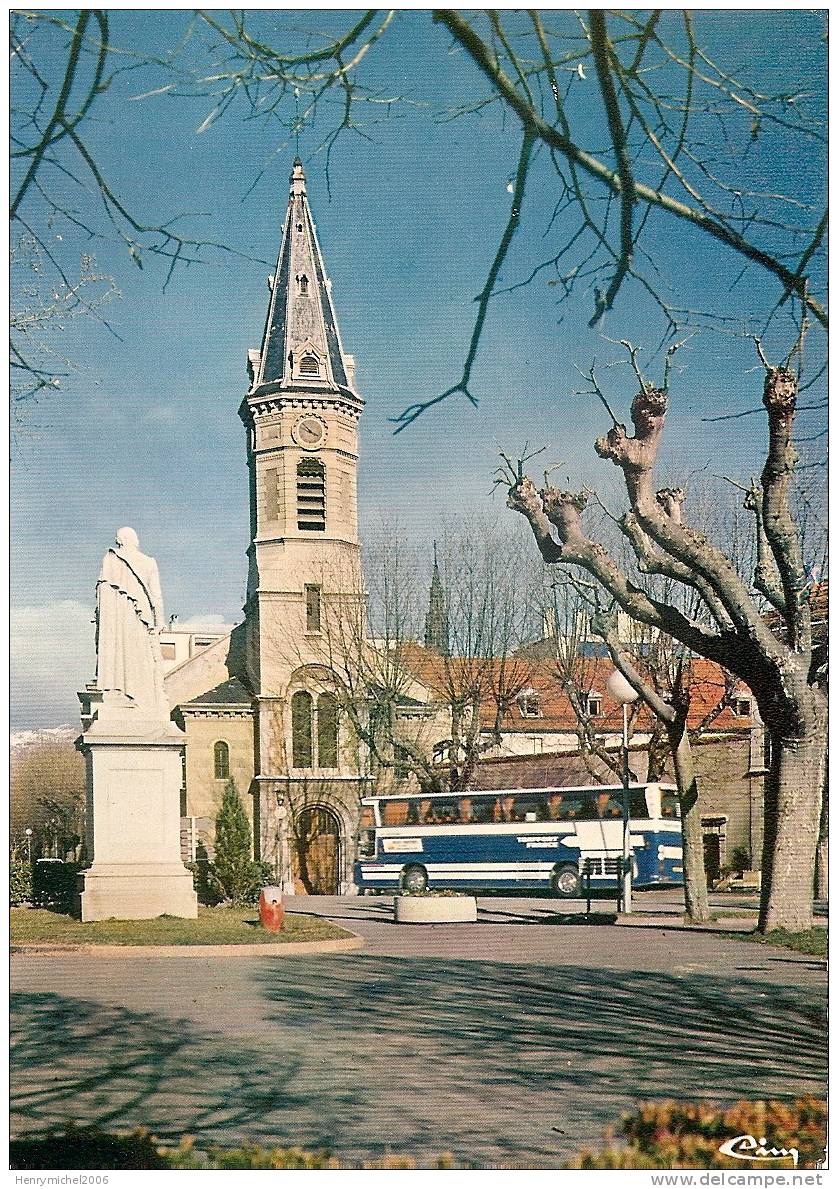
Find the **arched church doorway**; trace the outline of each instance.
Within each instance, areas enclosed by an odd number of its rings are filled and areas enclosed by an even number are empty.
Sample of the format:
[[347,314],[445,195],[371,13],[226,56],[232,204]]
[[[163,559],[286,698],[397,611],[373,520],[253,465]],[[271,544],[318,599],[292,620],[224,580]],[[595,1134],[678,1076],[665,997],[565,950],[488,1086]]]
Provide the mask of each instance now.
[[304,808],[295,816],[293,846],[294,884],[296,894],[331,895],[338,894],[341,833],[338,816],[329,808],[315,805]]

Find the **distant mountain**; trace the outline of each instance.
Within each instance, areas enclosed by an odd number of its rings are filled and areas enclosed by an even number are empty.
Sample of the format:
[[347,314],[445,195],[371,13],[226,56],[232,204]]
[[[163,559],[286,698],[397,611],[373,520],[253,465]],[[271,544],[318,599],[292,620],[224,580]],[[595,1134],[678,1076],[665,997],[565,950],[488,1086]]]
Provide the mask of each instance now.
[[45,742],[70,742],[76,738],[79,733],[79,728],[68,725],[63,725],[55,727],[15,731],[10,733],[10,752],[14,754],[38,743]]

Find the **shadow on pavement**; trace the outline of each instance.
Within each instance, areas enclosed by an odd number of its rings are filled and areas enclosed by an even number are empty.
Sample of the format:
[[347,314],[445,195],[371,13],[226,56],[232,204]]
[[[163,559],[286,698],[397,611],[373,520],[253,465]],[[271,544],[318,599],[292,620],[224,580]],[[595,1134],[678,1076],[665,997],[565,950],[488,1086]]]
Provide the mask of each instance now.
[[50,993],[13,996],[12,1099],[13,1135],[76,1123],[123,1129],[143,1125],[165,1139],[192,1133],[205,1143],[259,1142],[326,1146],[352,1160],[380,1155],[389,1149],[422,1158],[450,1150],[458,1160],[479,1165],[556,1168],[641,1097],[722,1100],[771,1096],[788,1100],[805,1092],[824,1093],[825,1039],[819,1016],[820,996],[812,987],[794,990],[702,975],[680,977],[569,966],[522,966],[491,962],[352,957],[253,961],[248,983],[266,1021],[260,1035],[241,1035],[232,1019],[216,1034],[197,1031],[178,995],[178,969],[173,969],[167,1017]]

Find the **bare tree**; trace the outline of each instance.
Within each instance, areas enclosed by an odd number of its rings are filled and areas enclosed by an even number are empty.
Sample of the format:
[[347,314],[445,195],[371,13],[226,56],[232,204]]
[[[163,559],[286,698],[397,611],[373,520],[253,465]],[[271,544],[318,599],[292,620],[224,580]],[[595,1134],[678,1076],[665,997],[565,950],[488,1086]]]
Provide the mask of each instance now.
[[82,841],[83,831],[85,784],[84,762],[70,739],[57,739],[44,735],[36,736],[32,742],[12,753],[10,790],[11,830],[19,838],[27,827],[33,830],[32,845],[34,854],[63,858],[70,854],[75,858]]
[[366,551],[366,599],[347,581],[336,580],[334,568],[324,577],[320,631],[316,641],[307,640],[304,651],[295,639],[278,638],[270,647],[289,664],[318,668],[339,704],[341,716],[357,748],[355,763],[360,772],[366,762],[379,789],[413,786],[438,796],[468,788],[481,757],[501,743],[504,720],[530,679],[533,663],[518,653],[530,630],[531,605],[518,583],[522,542],[483,523],[472,532],[445,536],[438,549],[439,574],[447,610],[448,647],[427,647],[418,642],[430,575],[392,534]]
[[112,278],[101,274],[87,245],[74,259],[72,243],[111,239],[120,244],[139,269],[149,257],[166,265],[165,285],[177,267],[204,261],[207,250],[232,251],[226,244],[182,232],[177,225],[182,212],[170,213],[158,220],[141,213],[134,195],[121,193],[95,156],[88,125],[119,76],[128,71],[169,69],[177,58],[178,46],[158,58],[112,44],[107,10],[80,10],[74,15],[45,11],[17,11],[11,13],[11,232],[13,244],[11,364],[14,376],[13,395],[18,402],[59,387],[75,366],[55,348],[55,333],[69,317],[91,316],[113,334],[101,307],[117,293]]
[[[669,768],[674,774],[680,802],[684,847],[684,886],[686,914],[694,921],[707,921],[709,916],[699,795],[690,745],[702,737],[728,705],[737,682],[733,675],[719,668],[715,673],[715,698],[698,722],[694,719],[692,691],[697,679],[691,654],[673,637],[630,619],[626,625],[612,606],[603,605],[600,586],[581,577],[577,568],[570,567],[568,580],[550,583],[553,597],[552,621],[555,625],[555,659],[557,676],[576,718],[580,752],[584,758],[595,756],[622,779],[622,760],[617,750],[601,735],[601,723],[590,712],[590,702],[597,662],[584,652],[592,637],[604,643],[615,667],[625,676],[641,698],[630,709],[630,736],[638,727],[641,706],[653,717],[645,748],[647,752],[647,781],[661,781]],[[678,599],[674,583],[658,579],[670,599]]]
[[765,369],[763,400],[768,422],[768,450],[753,511],[765,540],[762,571],[754,574],[754,585],[772,605],[781,630],[773,630],[758,601],[728,558],[706,535],[682,521],[683,490],[654,488],[654,468],[669,402],[667,387],[655,388],[643,381],[631,407],[634,436],[619,422],[594,445],[598,454],[621,468],[630,506],[619,525],[635,552],[641,571],[663,575],[698,594],[704,614],[700,619],[638,587],[604,547],[586,534],[582,520],[589,496],[546,486],[539,491],[523,471],[523,460],[511,472],[508,505],[527,518],[543,558],[550,564],[576,564],[592,575],[627,613],[649,626],[672,636],[688,649],[729,669],[752,690],[771,739],[771,763],[765,786],[765,828],[760,929],[811,927],[813,882],[826,748],[825,643],[813,642],[809,600],[811,585],[805,571],[791,507],[791,482],[796,457],[791,438],[799,384],[789,357],[779,366],[771,365],[759,349]]
[[[583,580],[577,572],[571,572],[568,581],[546,583],[542,593],[545,624],[551,644],[551,659],[555,667],[555,678],[566,697],[573,713],[580,755],[592,777],[598,777],[599,770],[593,762],[594,757],[619,780],[623,777],[623,765],[619,754],[603,737],[601,720],[591,712],[592,697],[603,692],[595,688],[600,666],[587,648],[590,643],[591,631],[590,603],[579,587]],[[634,706],[631,712],[630,733],[633,729],[636,710]]]
[[37,397],[39,393],[60,388],[67,377],[79,368],[57,345],[68,323],[83,314],[99,317],[101,309],[111,300],[119,295],[112,277],[98,270],[95,255],[83,252],[72,276],[52,270],[41,245],[34,235],[24,234],[19,237],[12,250],[10,260],[13,289],[10,305],[12,395],[13,407]]

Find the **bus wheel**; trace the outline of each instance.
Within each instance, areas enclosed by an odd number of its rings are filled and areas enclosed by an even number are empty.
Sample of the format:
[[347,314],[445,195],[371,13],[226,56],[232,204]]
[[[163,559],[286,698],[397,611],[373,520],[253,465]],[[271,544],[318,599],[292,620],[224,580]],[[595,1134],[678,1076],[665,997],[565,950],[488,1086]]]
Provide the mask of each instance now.
[[421,866],[415,865],[404,868],[401,879],[401,890],[406,892],[415,893],[422,892],[427,889],[428,882],[427,871]]
[[574,866],[569,865],[558,868],[554,873],[551,882],[554,894],[561,898],[578,898],[580,894],[581,884],[578,869]]

